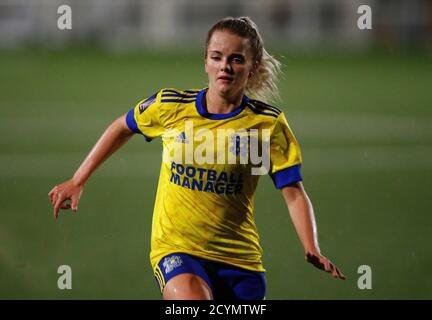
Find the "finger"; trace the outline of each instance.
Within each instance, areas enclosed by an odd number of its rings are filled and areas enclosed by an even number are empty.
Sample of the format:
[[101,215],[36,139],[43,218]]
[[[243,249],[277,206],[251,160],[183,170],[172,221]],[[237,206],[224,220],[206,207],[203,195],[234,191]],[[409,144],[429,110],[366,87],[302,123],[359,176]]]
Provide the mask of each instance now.
[[340,272],[336,266],[334,264],[333,266],[333,274],[335,277],[339,277],[340,276]]
[[48,194],[51,198],[51,196],[54,192],[57,186],[53,187],[49,192]]
[[57,189],[52,195],[51,202],[54,206],[57,201],[59,196],[59,195],[57,191]]
[[50,197],[51,198],[57,194],[58,194],[58,187],[57,185],[53,187],[48,194]]
[[71,200],[72,200],[71,207],[73,212],[77,212],[78,208],[78,204],[79,200],[78,197],[74,196],[73,196]]
[[49,200],[50,198],[51,203],[53,203],[53,198],[55,194],[55,186],[48,194]]
[[324,271],[329,272],[327,273],[332,273],[333,269],[330,262],[326,259],[322,259],[322,263],[324,264]]
[[338,273],[336,268],[334,268],[332,272],[332,276],[335,278],[339,278],[340,277],[339,273]]
[[60,196],[55,203],[54,208],[54,216],[57,220],[58,217],[58,214],[61,206],[65,199],[62,199]]
[[62,204],[60,207],[60,209],[70,209],[71,207],[71,205],[69,204]]
[[341,278],[342,280],[343,276],[340,271],[337,267],[333,265],[333,269],[334,267],[332,274],[333,277],[336,278]]
[[50,200],[51,200],[51,204],[54,205],[55,204],[57,199],[57,195],[53,194]]
[[337,275],[338,273],[338,278],[339,278],[343,280],[347,279],[346,278],[342,272],[336,267]]

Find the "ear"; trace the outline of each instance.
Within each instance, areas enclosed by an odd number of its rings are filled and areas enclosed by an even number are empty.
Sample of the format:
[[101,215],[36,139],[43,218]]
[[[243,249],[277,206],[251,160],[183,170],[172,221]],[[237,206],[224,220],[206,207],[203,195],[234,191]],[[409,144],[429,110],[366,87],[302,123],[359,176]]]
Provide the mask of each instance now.
[[259,63],[257,62],[255,62],[252,68],[249,73],[248,77],[249,79],[253,77],[257,72],[259,67]]

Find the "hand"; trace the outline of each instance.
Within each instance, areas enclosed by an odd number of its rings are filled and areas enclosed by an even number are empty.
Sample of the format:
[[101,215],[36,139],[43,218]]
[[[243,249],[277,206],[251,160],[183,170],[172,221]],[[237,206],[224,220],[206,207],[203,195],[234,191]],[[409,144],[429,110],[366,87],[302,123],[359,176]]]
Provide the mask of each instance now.
[[[54,208],[53,213],[56,220],[60,209],[72,209],[73,212],[76,212],[78,208],[78,204],[83,190],[83,186],[76,183],[72,179],[65,182],[54,187],[48,194],[50,200]],[[71,200],[71,204],[63,203],[68,200]]]
[[327,258],[318,253],[306,252],[305,259],[306,257],[307,262],[311,263],[312,264],[319,269],[332,274],[333,277],[345,280],[346,278],[338,268]]

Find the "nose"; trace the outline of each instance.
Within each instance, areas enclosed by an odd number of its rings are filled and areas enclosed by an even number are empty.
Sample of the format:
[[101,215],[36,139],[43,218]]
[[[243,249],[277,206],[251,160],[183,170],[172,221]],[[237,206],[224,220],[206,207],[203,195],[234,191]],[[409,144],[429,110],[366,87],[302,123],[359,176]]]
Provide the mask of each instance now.
[[221,71],[228,72],[228,73],[232,72],[232,68],[230,62],[229,63],[228,59],[222,59],[221,62]]

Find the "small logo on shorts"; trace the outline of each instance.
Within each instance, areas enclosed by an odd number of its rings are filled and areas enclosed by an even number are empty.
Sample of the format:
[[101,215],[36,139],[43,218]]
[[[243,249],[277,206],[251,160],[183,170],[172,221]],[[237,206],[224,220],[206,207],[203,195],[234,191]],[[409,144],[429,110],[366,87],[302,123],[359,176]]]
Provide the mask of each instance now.
[[163,265],[165,269],[165,272],[166,274],[170,272],[175,268],[181,266],[183,262],[180,256],[173,255],[175,256],[166,257],[164,260]]

